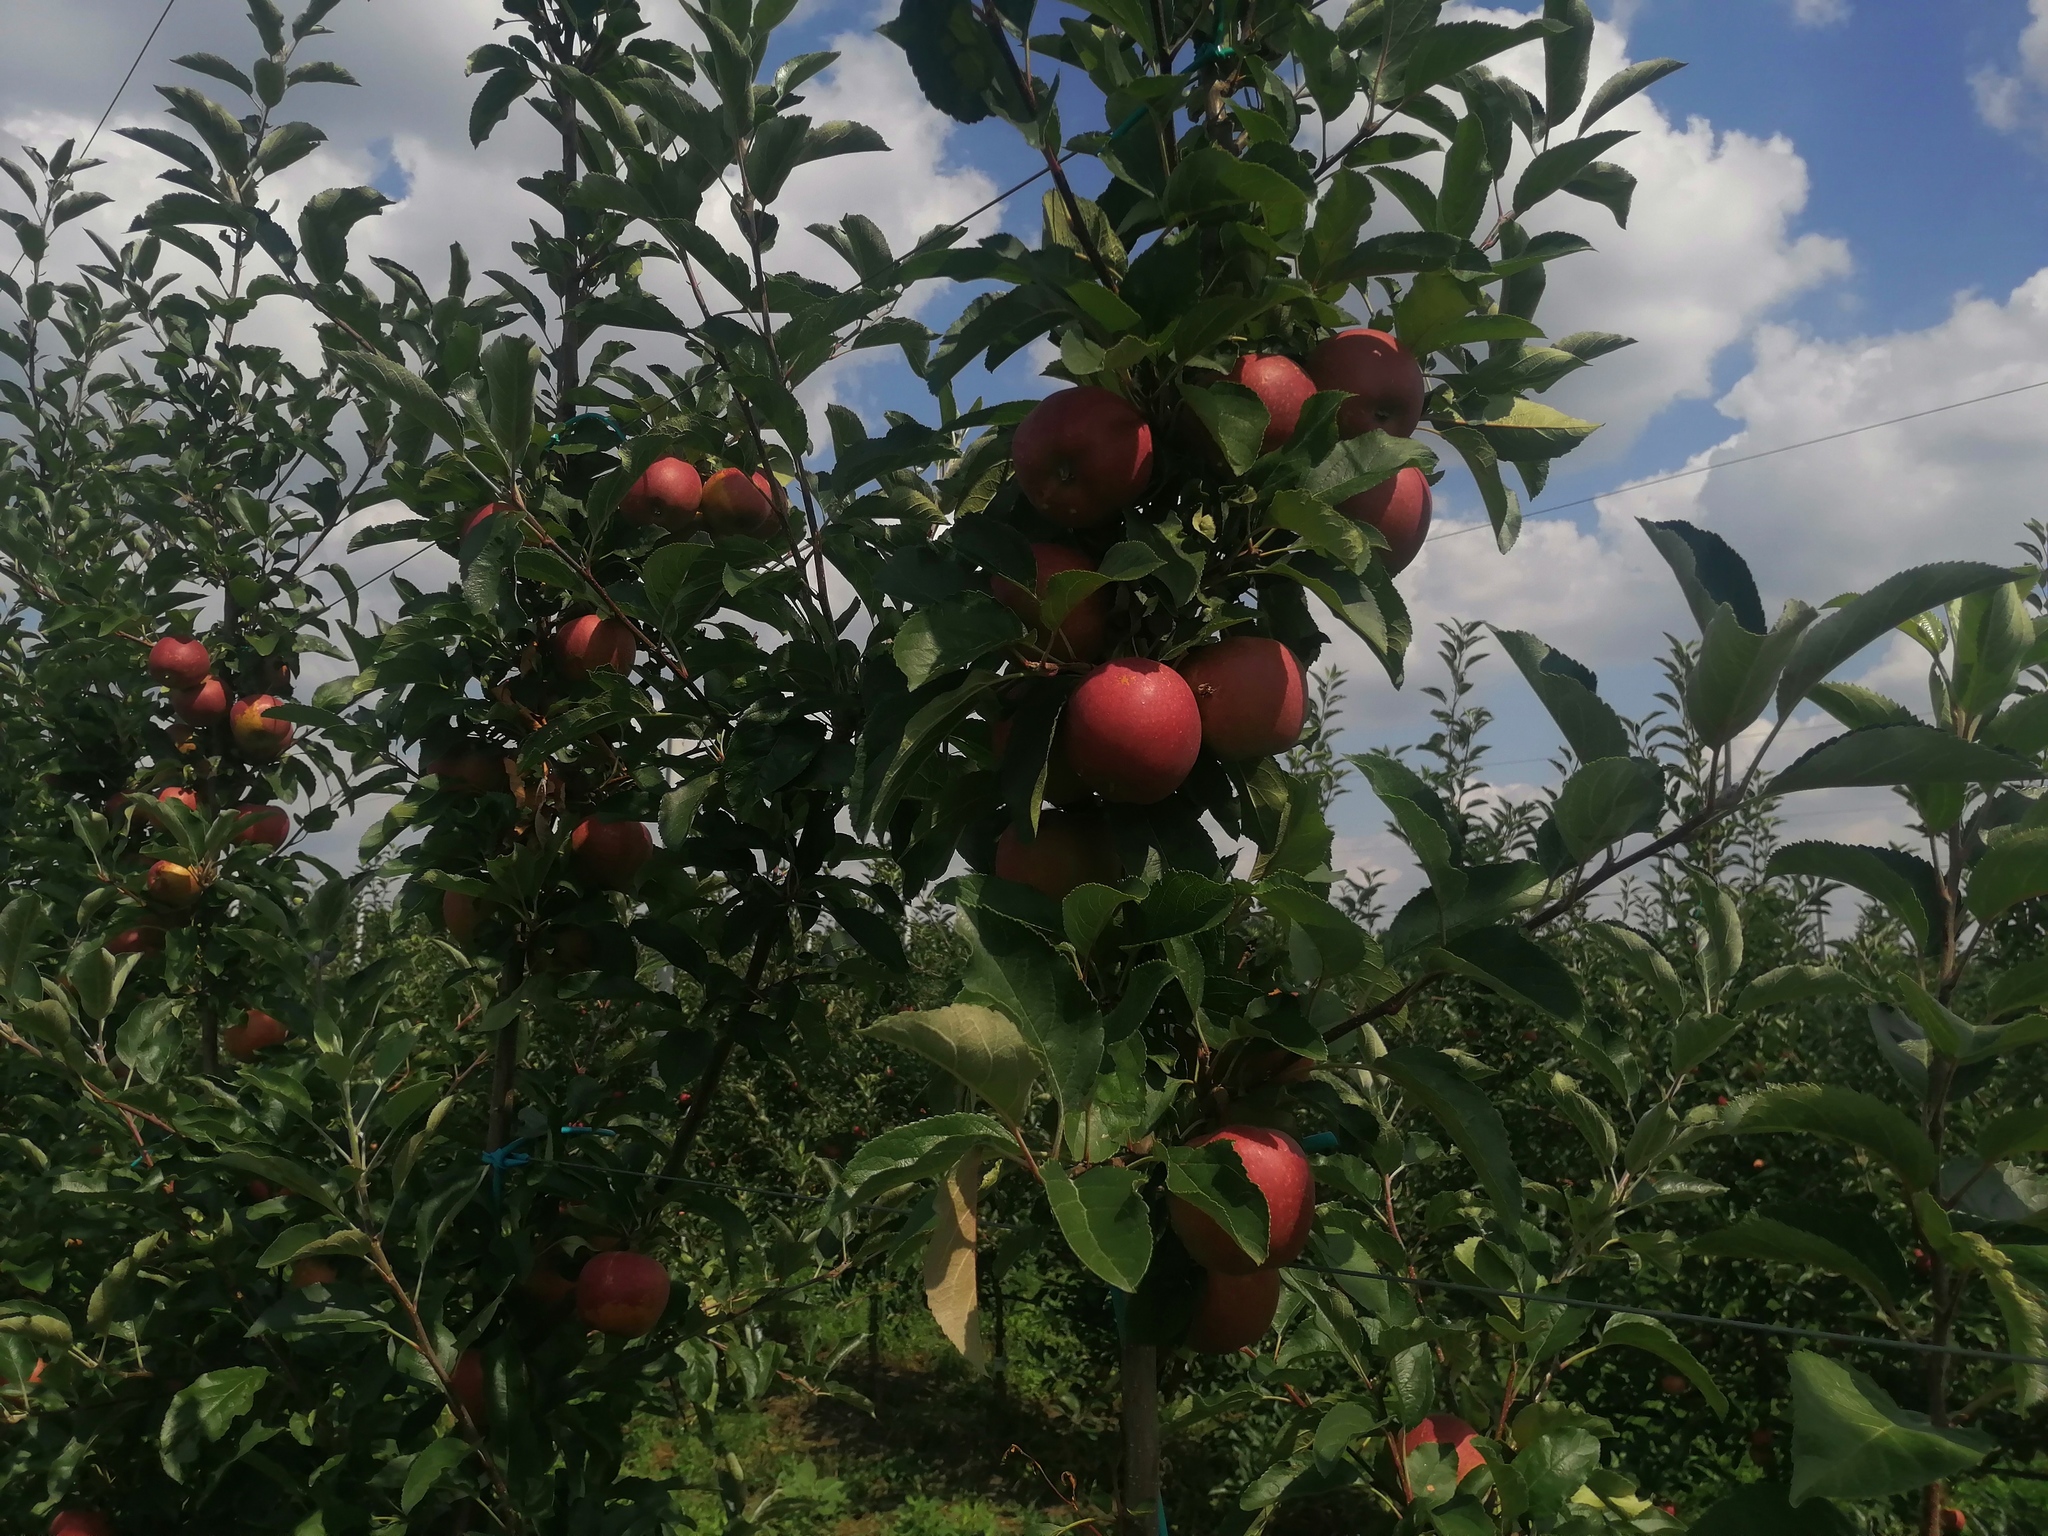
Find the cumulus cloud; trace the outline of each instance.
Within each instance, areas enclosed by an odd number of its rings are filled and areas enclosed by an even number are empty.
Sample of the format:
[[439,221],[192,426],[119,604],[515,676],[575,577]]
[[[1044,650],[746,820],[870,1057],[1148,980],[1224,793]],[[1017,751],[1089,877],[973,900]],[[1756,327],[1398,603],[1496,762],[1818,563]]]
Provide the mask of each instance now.
[[2011,67],[1988,63],[1969,74],[1968,82],[1979,116],[1987,125],[2000,132],[2031,131],[2048,134],[2048,0],[2029,0],[2028,21],[2018,38]]
[[1790,0],[1791,15],[1796,24],[1805,27],[1822,27],[1846,22],[1850,18],[1851,8],[1847,0]]

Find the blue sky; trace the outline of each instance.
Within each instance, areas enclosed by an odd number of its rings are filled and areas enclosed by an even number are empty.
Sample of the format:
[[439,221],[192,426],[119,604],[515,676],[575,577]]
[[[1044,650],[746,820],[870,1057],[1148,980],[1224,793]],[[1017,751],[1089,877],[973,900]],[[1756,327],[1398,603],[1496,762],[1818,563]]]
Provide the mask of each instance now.
[[[1601,209],[1571,202],[1568,222],[1600,247],[1557,272],[1544,316],[1555,332],[1594,326],[1637,334],[1641,344],[1566,382],[1552,402],[1611,425],[1556,473],[1548,503],[2048,377],[2048,0],[1593,0],[1602,21],[1594,71],[1665,54],[1690,65],[1613,119],[1641,134],[1613,154],[1644,178],[1630,229],[1618,232]],[[2003,560],[2048,475],[2048,390],[1620,497],[1529,525],[1521,547],[1503,559],[1484,535],[1438,538],[1402,582],[1422,628],[1414,670],[1425,681],[1432,622],[1452,614],[1533,629],[1597,668],[1623,708],[1647,708],[1663,632],[1685,622],[1670,582],[1631,519],[1683,516],[1723,532],[1752,559],[1769,606],[1790,595],[1818,601],[1920,560],[1965,555]],[[358,247],[440,273],[449,239],[463,240],[479,269],[497,264],[534,209],[512,183],[546,152],[537,124],[516,120],[480,153],[467,146],[465,55],[489,36],[496,0],[343,1],[328,48],[365,82],[359,93],[324,87],[307,100],[332,142],[295,172],[291,195],[371,179],[404,200],[358,232]],[[875,37],[872,0],[815,0],[800,7],[788,48],[840,47],[843,61],[809,90],[818,116],[857,116],[881,128],[896,153],[808,168],[792,179],[790,229],[855,208],[879,219],[900,246],[1035,167],[1005,126],[958,127],[925,108],[893,48]],[[159,7],[151,0],[7,0],[9,46],[0,60],[0,138],[44,142],[89,129]],[[247,52],[240,0],[180,0],[113,121],[151,122],[170,58],[186,51]],[[1502,782],[1536,776],[1556,737],[1497,662],[1484,698],[1498,711]],[[1427,700],[1389,689],[1357,651],[1336,648],[1359,672],[1348,746],[1417,739]],[[868,362],[835,375],[826,391],[876,420],[884,406],[930,411],[905,369]],[[108,135],[106,228],[120,229],[161,163]],[[1813,833],[1883,838],[1896,823],[1882,794],[1799,808]],[[1924,670],[1899,644],[1871,656],[1867,679],[1917,704]],[[1347,801],[1347,856],[1393,857],[1363,796]],[[1454,533],[1477,513],[1455,470],[1438,497],[1439,533]],[[1001,211],[1007,228],[1034,233],[1040,184]],[[832,260],[795,232],[781,254],[823,273]],[[1002,393],[1042,391],[1022,360],[1003,370]],[[681,11],[648,0],[664,32],[679,32]],[[935,298],[924,318],[941,325],[958,299]],[[1798,724],[1787,743],[1809,745],[1817,726]]]

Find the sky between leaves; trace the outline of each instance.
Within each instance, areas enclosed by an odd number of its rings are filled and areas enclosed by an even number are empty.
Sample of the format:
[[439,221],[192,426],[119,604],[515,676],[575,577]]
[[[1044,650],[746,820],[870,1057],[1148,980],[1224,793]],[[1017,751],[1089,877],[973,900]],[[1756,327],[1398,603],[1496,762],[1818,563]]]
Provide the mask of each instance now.
[[[1570,198],[1557,214],[1599,247],[1557,268],[1541,318],[1554,335],[1589,327],[1637,336],[1639,345],[1563,382],[1548,399],[1609,427],[1558,469],[1541,507],[2048,377],[2048,0],[1593,0],[1601,20],[1593,78],[1632,60],[1674,55],[1691,66],[1611,118],[1639,135],[1613,153],[1641,179],[1629,230]],[[1533,518],[1507,558],[1484,532],[1450,537],[1484,519],[1459,469],[1439,489],[1436,538],[1402,581],[1419,627],[1409,689],[1397,694],[1357,645],[1331,647],[1353,674],[1345,749],[1420,738],[1437,621],[1457,615],[1531,630],[1600,671],[1604,691],[1627,712],[1648,708],[1664,633],[1687,623],[1674,586],[1633,519],[1683,517],[1720,532],[1751,560],[1770,612],[1789,596],[1816,602],[1930,558],[2018,559],[2011,543],[2048,479],[2048,388]],[[329,145],[287,174],[287,208],[324,186],[372,182],[400,202],[356,231],[356,251],[398,258],[437,283],[456,239],[486,268],[539,210],[514,181],[547,154],[537,121],[516,116],[482,151],[468,147],[466,53],[489,38],[497,0],[348,0],[321,52],[348,65],[364,88],[309,87],[289,105],[329,131]],[[864,211],[902,244],[980,204],[1034,168],[1005,126],[955,126],[926,107],[894,48],[874,35],[875,0],[801,0],[787,49],[835,48],[842,59],[809,90],[807,112],[876,126],[895,153],[826,161],[792,177],[782,228]],[[0,152],[87,134],[161,8],[156,0],[5,0],[7,46],[0,53]],[[167,60],[200,49],[238,58],[251,50],[240,0],[179,0],[109,126],[154,121],[153,83],[179,77]],[[1499,659],[1484,672],[1481,700],[1498,713],[1492,777],[1512,793],[1542,779],[1557,736]],[[877,424],[886,407],[933,415],[922,388],[898,361],[871,352],[820,377],[811,404],[837,398]],[[1793,835],[1883,841],[1900,825],[1886,791],[1843,791],[1798,802]],[[105,132],[100,186],[118,200],[93,218],[111,238],[151,195],[158,157]],[[1406,864],[1365,793],[1340,802],[1340,856],[1397,870]],[[1869,654],[1863,679],[1924,710],[1924,667],[1903,639]],[[1042,356],[1018,358],[983,386],[991,397],[1043,393]],[[1037,187],[976,222],[1036,238]],[[799,232],[780,251],[794,266],[836,278],[836,258]],[[1833,729],[1802,715],[1778,749],[1788,757]],[[386,545],[349,560],[364,579],[406,551]],[[681,8],[647,0],[660,32],[684,37]],[[445,577],[446,558],[431,551],[406,571],[417,582]],[[960,299],[931,292],[922,318],[942,326]],[[1512,21],[1515,7],[1462,9]]]

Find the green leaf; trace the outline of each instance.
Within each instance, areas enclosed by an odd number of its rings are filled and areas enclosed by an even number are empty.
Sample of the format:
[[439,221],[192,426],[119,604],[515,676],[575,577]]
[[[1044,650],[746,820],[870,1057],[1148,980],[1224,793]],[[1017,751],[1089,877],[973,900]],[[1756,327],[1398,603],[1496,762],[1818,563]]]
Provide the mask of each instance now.
[[370,1238],[353,1226],[337,1230],[323,1223],[303,1223],[287,1229],[272,1240],[257,1261],[258,1267],[271,1268],[286,1264],[299,1257],[314,1254],[337,1254],[362,1258],[370,1252]]
[[1153,1241],[1148,1210],[1138,1191],[1145,1178],[1140,1170],[1105,1165],[1094,1167],[1073,1178],[1062,1164],[1047,1162],[1041,1168],[1047,1200],[1056,1221],[1070,1248],[1089,1270],[1121,1291],[1134,1293],[1150,1265]]
[[1914,1490],[1975,1467],[1995,1446],[1990,1438],[1974,1431],[1936,1428],[1921,1414],[1902,1409],[1870,1378],[1801,1349],[1790,1356],[1793,1397],[1793,1477],[1790,1500],[1796,1507],[1813,1498],[1873,1499]]
[[1818,1206],[1801,1206],[1796,1209],[1824,1219],[1817,1227],[1761,1215],[1750,1216],[1736,1225],[1695,1238],[1688,1246],[1690,1252],[1707,1257],[1739,1258],[1756,1262],[1790,1264],[1837,1274],[1864,1289],[1888,1316],[1896,1313],[1907,1277],[1895,1257],[1889,1262],[1873,1262],[1862,1251],[1868,1244],[1846,1245],[1828,1230],[1824,1220],[1831,1213],[1849,1221],[1867,1224],[1881,1243],[1889,1245],[1892,1239],[1869,1219],[1850,1212],[1830,1213]]
[[1548,1087],[1560,1110],[1585,1140],[1601,1168],[1611,1168],[1619,1153],[1618,1137],[1611,1121],[1595,1102],[1581,1092],[1573,1079],[1562,1073],[1551,1073]]
[[1728,1400],[1704,1366],[1677,1338],[1666,1324],[1656,1319],[1622,1315],[1614,1318],[1602,1331],[1600,1346],[1626,1346],[1645,1350],[1678,1369],[1699,1389],[1717,1416],[1725,1416],[1729,1406]]
[[1179,1146],[1166,1149],[1167,1189],[1214,1219],[1245,1254],[1261,1265],[1267,1260],[1271,1222],[1269,1209],[1263,1193],[1250,1179],[1232,1142],[1217,1139],[1200,1146]]
[[1898,1109],[1870,1095],[1855,1090],[1823,1084],[1797,1084],[1766,1089],[1737,1100],[1723,1113],[1722,1132],[1732,1135],[1796,1132],[1849,1143],[1889,1165],[1911,1188],[1930,1188],[1940,1166],[1937,1154],[1920,1127]]
[[1976,592],[1962,600],[1955,632],[1953,695],[1955,706],[1970,716],[1986,716],[1995,711],[2010,691],[2034,642],[2034,628],[2019,584],[2006,572],[2007,580],[1986,592]]
[[897,665],[914,689],[936,676],[968,666],[990,652],[1020,643],[1025,637],[1025,627],[1016,614],[988,594],[969,590],[918,611],[899,629],[891,650]]
[[1011,1019],[995,1008],[970,1004],[957,1004],[932,1010],[891,1014],[869,1025],[864,1032],[905,1047],[951,1073],[1013,1125],[1026,1119],[1039,1067],[1023,1034]]
[[[300,251],[317,281],[337,284],[347,275],[349,231],[364,218],[381,213],[393,200],[370,186],[331,188],[316,194],[302,209],[299,220]],[[450,443],[459,443],[459,439],[449,438]]]
[[327,135],[312,124],[293,121],[284,123],[269,131],[260,142],[255,157],[256,168],[267,174],[276,172],[296,163],[326,141]]
[[517,474],[532,435],[535,410],[535,387],[542,361],[540,350],[527,338],[506,333],[494,338],[482,353],[481,365],[488,392],[489,421],[492,433],[508,458],[506,473],[508,480]]
[[1517,400],[1505,415],[1468,423],[1466,429],[1478,432],[1501,461],[1514,463],[1547,462],[1571,451],[1598,429],[1599,424],[1578,419],[1549,406],[1525,398]]
[[177,998],[158,997],[144,1001],[133,1010],[118,1031],[115,1044],[119,1057],[149,1083],[159,1083],[175,1062],[182,1048],[178,1025],[183,1002]]
[[670,849],[680,848],[688,836],[698,810],[718,781],[715,773],[705,772],[663,795],[660,806],[659,825],[663,846]]
[[[1820,707],[1839,723],[1851,729],[1877,725],[1919,723],[1911,710],[1882,694],[1860,685],[1829,682],[1814,684],[1808,692],[1807,699]],[[2011,745],[2001,740],[1994,745]]]
[[1851,731],[1810,749],[1774,777],[1764,792],[1775,795],[1822,788],[1940,783],[1986,784],[2041,778],[2044,770],[2025,759],[1924,725],[1893,725]]
[[1840,665],[1911,617],[1954,600],[2012,582],[2011,571],[1984,563],[1963,561],[1931,564],[1901,571],[1815,623],[1802,635],[1778,685],[1778,712],[1783,715]]
[[877,30],[901,47],[927,100],[941,112],[963,123],[977,123],[990,114],[989,95],[997,89],[1005,66],[998,50],[967,0],[905,0],[897,17]]
[[46,910],[41,899],[31,893],[14,896],[0,912],[0,998],[41,993],[33,981],[29,960],[36,940],[46,920]]
[[471,1454],[472,1446],[460,1436],[449,1435],[439,1437],[413,1457],[405,1477],[401,1495],[401,1511],[409,1513],[451,1472]]
[[1980,922],[1990,922],[2022,902],[2048,893],[2048,827],[2014,830],[1992,842],[1969,871],[1964,904]]
[[1562,189],[1591,165],[1603,151],[1633,136],[1633,130],[1612,130],[1582,138],[1560,142],[1536,154],[1517,182],[1514,197],[1515,218],[1520,219],[1536,206]]
[[1674,1015],[1683,1014],[1688,1004],[1683,985],[1669,960],[1648,936],[1624,923],[1595,922],[1588,925],[1588,931],[1614,949],[1645,983],[1652,987],[1664,1009]]
[[1413,97],[1445,82],[1458,73],[1532,39],[1547,36],[1553,28],[1542,20],[1510,26],[1478,21],[1460,21],[1431,26],[1417,34],[1414,43],[1387,70],[1377,94],[1384,103]]
[[1558,726],[1582,764],[1606,758],[1626,758],[1632,749],[1627,731],[1615,710],[1598,696],[1596,674],[1563,653],[1554,650],[1533,634],[1489,626],[1497,641],[1509,655]]
[[2037,754],[2048,748],[2048,693],[2034,693],[2014,700],[1990,719],[1979,733],[1978,739],[1990,745],[2030,755]]
[[1435,1118],[1478,1175],[1502,1221],[1511,1223],[1519,1218],[1523,1207],[1522,1181],[1513,1159],[1505,1124],[1489,1096],[1465,1078],[1449,1056],[1419,1047],[1403,1046],[1370,1063],[1370,1071],[1390,1078]]
[[2024,962],[2001,972],[1993,982],[1986,999],[1984,1017],[1994,1019],[2034,1005],[2048,998],[2048,955]]
[[1561,1020],[1572,1021],[1583,1016],[1583,999],[1570,970],[1517,927],[1498,925],[1456,935],[1427,957],[1430,963],[1442,965],[1484,985],[1513,1001],[1519,1001]]
[[1216,146],[1205,146],[1184,155],[1172,171],[1161,204],[1169,220],[1193,219],[1204,212],[1250,204],[1272,229],[1298,229],[1305,221],[1307,194],[1298,184],[1275,170],[1251,160],[1241,160]]
[[1522,518],[1519,498],[1501,476],[1499,453],[1489,439],[1474,427],[1453,425],[1440,428],[1440,435],[1461,457],[1480,492],[1498,548],[1504,554],[1518,541]]
[[268,1379],[269,1371],[261,1367],[233,1367],[206,1372],[174,1395],[164,1415],[159,1433],[159,1454],[166,1473],[175,1480],[183,1481],[186,1466],[197,1458],[201,1441],[218,1442],[235,1420],[253,1410],[257,1394]]
[[1544,38],[1545,71],[1543,117],[1549,124],[1561,126],[1568,120],[1583,98],[1595,31],[1594,19],[1586,0],[1545,0],[1543,11],[1545,19],[1557,24],[1557,29]]
[[1372,548],[1360,524],[1340,513],[1324,499],[1302,490],[1285,490],[1276,494],[1267,508],[1267,517],[1274,525],[1298,534],[1308,547],[1331,558],[1354,573],[1364,570]]
[[1608,78],[1592,95],[1580,123],[1580,133],[1584,132],[1615,107],[1665,77],[1686,66],[1682,61],[1669,58],[1658,58],[1627,66]]
[[1905,926],[1923,951],[1934,942],[1946,904],[1939,877],[1933,867],[1919,856],[1892,849],[1814,841],[1783,844],[1772,852],[1766,873],[1773,876],[1796,875],[1813,877],[1853,887],[1879,902]]
[[846,1166],[845,1187],[851,1198],[871,1200],[890,1190],[936,1176],[956,1166],[966,1153],[977,1148],[1015,1157],[1014,1139],[1000,1122],[986,1115],[966,1112],[936,1116],[896,1127],[865,1143]]
[[1558,831],[1576,861],[1583,862],[1630,834],[1654,830],[1665,804],[1663,772],[1657,763],[1642,758],[1612,757],[1591,761],[1572,774],[1561,789],[1554,808]]
[[1485,125],[1475,113],[1462,119],[1446,156],[1438,200],[1437,229],[1463,239],[1470,239],[1485,209],[1495,175],[1487,160]]
[[1721,536],[1678,520],[1660,522],[1638,521],[1677,577],[1697,624],[1704,634],[1724,604],[1732,610],[1735,621],[1752,634],[1763,635],[1768,627],[1753,576],[1746,563]]
[[956,924],[971,947],[960,1000],[994,1004],[1013,1020],[1044,1064],[1068,1126],[1079,1124],[1101,1067],[1105,1035],[1104,1021],[1069,959],[1055,951],[1045,938],[1019,923],[985,910],[973,910],[964,904]]
[[1829,1502],[1812,1500],[1802,1509],[1793,1509],[1788,1487],[1774,1483],[1744,1484],[1715,1502],[1688,1527],[1688,1536],[1858,1536],[1859,1527]]
[[1181,396],[1221,449],[1233,473],[1242,476],[1261,455],[1263,439],[1271,420],[1268,411],[1257,395],[1246,386],[1227,382],[1204,387],[1182,382]]
[[368,392],[390,402],[403,413],[430,430],[452,447],[459,449],[464,441],[461,425],[452,410],[425,381],[402,366],[378,354],[366,352],[340,353],[336,362]]
[[1729,1015],[1739,1017],[1760,1008],[1781,1006],[1815,997],[1858,997],[1863,990],[1851,975],[1834,967],[1792,964],[1763,973],[1745,985],[1728,1006]]
[[1611,162],[1597,162],[1565,186],[1565,192],[1607,207],[1614,216],[1619,227],[1626,227],[1636,183],[1636,177],[1625,168]]
[[1706,627],[1693,671],[1686,685],[1684,701],[1688,721],[1702,740],[1714,748],[1728,744],[1763,713],[1782,671],[1806,627],[1816,618],[1816,611],[1802,602],[1788,602],[1769,634],[1757,634],[1743,628],[1728,605],[1720,606]]

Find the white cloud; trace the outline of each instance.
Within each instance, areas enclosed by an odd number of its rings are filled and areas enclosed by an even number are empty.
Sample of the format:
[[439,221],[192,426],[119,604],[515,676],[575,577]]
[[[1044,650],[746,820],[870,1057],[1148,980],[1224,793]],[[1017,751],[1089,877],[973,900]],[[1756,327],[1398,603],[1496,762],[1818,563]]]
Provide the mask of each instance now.
[[1969,74],[1968,82],[1979,116],[1987,125],[2000,132],[2016,132],[2025,129],[2048,133],[2048,0],[2029,0],[2029,21],[2016,42],[2014,67],[2009,69],[1988,63]]
[[1852,13],[1848,0],[1789,0],[1792,17],[1796,24],[1806,27],[1821,27],[1846,22]]

